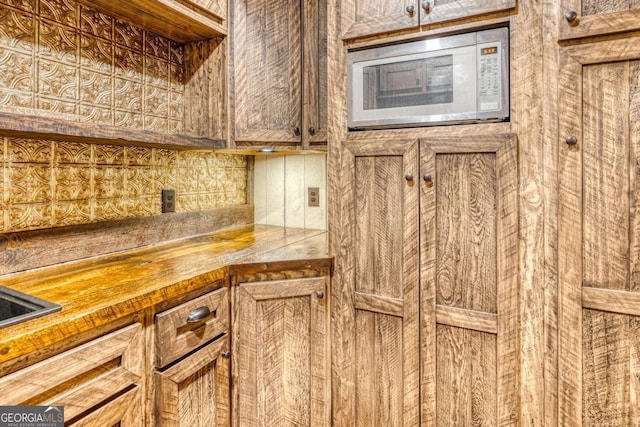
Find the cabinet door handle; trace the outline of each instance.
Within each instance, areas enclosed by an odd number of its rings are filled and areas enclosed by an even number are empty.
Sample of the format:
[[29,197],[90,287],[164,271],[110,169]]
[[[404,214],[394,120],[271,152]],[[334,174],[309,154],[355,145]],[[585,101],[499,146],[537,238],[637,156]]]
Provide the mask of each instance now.
[[566,145],[572,146],[576,145],[578,141],[576,136],[571,135],[566,137],[565,142],[568,144]]
[[408,181],[413,181],[414,177],[415,176],[411,173],[407,173],[405,176],[405,179]]
[[426,172],[423,176],[423,180],[428,183],[431,182],[432,182],[432,178],[431,174],[427,173]]
[[324,292],[325,291],[319,290],[315,292],[315,293],[317,297],[317,298],[322,299],[323,299],[325,295]]
[[410,4],[406,6],[406,11],[409,15],[413,15],[415,10],[415,9],[414,5]]
[[431,3],[428,1],[423,1],[421,5],[425,13],[429,13],[431,9]]
[[225,350],[220,353],[222,357],[227,359],[231,357],[230,356],[231,352],[229,350]]
[[299,127],[295,127],[294,126],[293,131],[296,136],[300,136],[300,129]]
[[565,21],[566,20],[570,25],[574,26],[578,24],[579,22],[578,16],[576,12],[574,11],[569,11],[564,14]]
[[188,316],[187,319],[187,323],[196,323],[204,319],[210,315],[211,313],[210,309],[206,306],[202,306],[191,311]]
[[315,127],[310,127],[308,130],[310,135],[315,135],[316,130]]

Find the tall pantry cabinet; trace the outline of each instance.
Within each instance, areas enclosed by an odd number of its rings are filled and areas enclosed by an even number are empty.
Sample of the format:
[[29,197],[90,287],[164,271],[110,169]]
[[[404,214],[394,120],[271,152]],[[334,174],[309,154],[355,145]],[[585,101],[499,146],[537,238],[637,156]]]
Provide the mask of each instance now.
[[421,140],[382,139],[344,143],[342,178],[345,201],[341,213],[348,228],[341,245],[352,250],[342,259],[341,268],[349,272],[337,291],[334,321],[334,349],[338,378],[334,377],[334,420],[337,425],[413,426],[418,425],[506,425],[517,419],[518,403],[518,267],[517,145],[515,137],[509,133],[485,136],[425,138]]
[[562,48],[559,78],[559,97],[565,100],[559,107],[558,271],[559,283],[559,422],[563,425],[640,425],[640,121],[640,37],[620,39]]

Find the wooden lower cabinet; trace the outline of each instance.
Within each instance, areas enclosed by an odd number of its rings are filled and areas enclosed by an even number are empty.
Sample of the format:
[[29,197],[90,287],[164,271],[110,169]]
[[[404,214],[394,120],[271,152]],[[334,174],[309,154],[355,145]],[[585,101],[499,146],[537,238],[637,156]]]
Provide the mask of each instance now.
[[343,156],[342,216],[345,228],[340,245],[344,252],[337,253],[332,288],[333,424],[337,426],[417,426],[518,425],[518,376],[519,368],[517,143],[514,134],[497,134],[417,140],[374,140],[345,145]]
[[2,405],[64,405],[65,426],[108,426],[137,427],[144,424],[143,393],[145,358],[143,326],[136,323],[13,373],[0,378],[0,396],[2,396]]
[[230,425],[230,384],[229,343],[228,336],[226,335],[209,344],[164,370],[155,373],[156,410],[156,425],[161,426],[209,427]]
[[237,427],[270,426],[330,426],[328,335],[328,277],[316,277],[300,279],[278,280],[250,283],[241,283],[234,288],[233,327],[233,350],[232,354],[234,385],[233,399],[234,415],[233,425]]

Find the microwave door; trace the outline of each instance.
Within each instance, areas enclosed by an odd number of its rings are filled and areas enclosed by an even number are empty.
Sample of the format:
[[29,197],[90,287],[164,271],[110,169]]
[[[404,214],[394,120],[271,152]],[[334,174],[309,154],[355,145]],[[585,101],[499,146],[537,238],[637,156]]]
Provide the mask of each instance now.
[[475,118],[476,106],[476,46],[463,46],[463,47],[424,52],[357,62],[352,65],[351,97],[352,101],[350,127],[421,124],[437,121],[451,121],[471,119]]

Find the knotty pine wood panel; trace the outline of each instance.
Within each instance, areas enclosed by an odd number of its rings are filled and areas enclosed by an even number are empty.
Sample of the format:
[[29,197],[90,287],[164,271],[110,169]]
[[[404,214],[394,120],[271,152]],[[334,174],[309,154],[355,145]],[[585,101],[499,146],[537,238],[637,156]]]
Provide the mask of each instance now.
[[[519,407],[518,390],[519,345],[520,341],[518,267],[517,144],[515,136],[499,134],[427,139],[421,142],[421,174],[431,174],[431,181],[421,183],[421,292],[422,421],[428,425],[446,425],[446,419],[461,420],[454,425],[467,425],[472,413],[475,420],[482,417],[482,424],[511,424],[517,420]],[[476,382],[478,378],[483,379],[485,401],[474,401],[466,407],[469,397],[457,389]],[[474,369],[462,369],[455,360],[473,359],[479,348],[495,348],[494,353],[478,359]],[[471,282],[456,283],[457,278],[476,274],[474,268],[482,273]],[[458,321],[451,322],[444,314],[447,306],[453,306]],[[483,250],[480,240],[492,238]],[[492,324],[496,325],[494,334],[487,331]],[[461,399],[458,406],[452,405],[451,400]],[[460,270],[452,274],[452,266]],[[455,373],[447,374],[452,368]]]
[[301,85],[302,81],[301,46],[301,5],[299,1],[285,0],[270,1],[264,0],[243,0],[235,3],[234,24],[234,35],[235,141],[300,143],[302,138],[293,131],[297,127],[301,131],[302,124]]
[[497,201],[495,153],[479,153],[477,154],[444,154],[436,156],[436,174],[438,181],[436,194],[437,242],[437,295],[436,304],[494,313],[497,307],[496,294],[497,273],[496,268],[496,231]]
[[[633,308],[620,303],[611,313],[603,312],[611,302],[628,293],[627,301],[635,299],[638,291],[630,277],[637,277],[637,215],[634,203],[637,198],[640,165],[637,161],[638,137],[629,131],[636,129],[640,100],[637,81],[640,53],[636,37],[562,49],[559,96],[567,101],[559,107],[560,138],[559,162],[560,172],[558,247],[560,296],[559,353],[559,424],[602,424],[611,421],[612,425],[637,425],[640,419],[638,415],[639,375],[637,342],[629,342],[629,337],[636,341],[638,318]],[[576,135],[578,143],[569,146],[564,139],[567,135]]]
[[437,361],[437,383],[438,405],[436,421],[436,426],[496,426],[498,401],[497,390],[496,364],[498,360],[496,349],[496,335],[465,329],[442,325],[437,325],[436,329]]
[[327,339],[328,327],[327,298],[317,292],[328,294],[327,277],[314,278],[271,281],[239,284],[234,288],[234,325],[233,373],[236,386],[233,396],[235,410],[234,426],[271,426],[288,425],[329,426],[329,367]]

